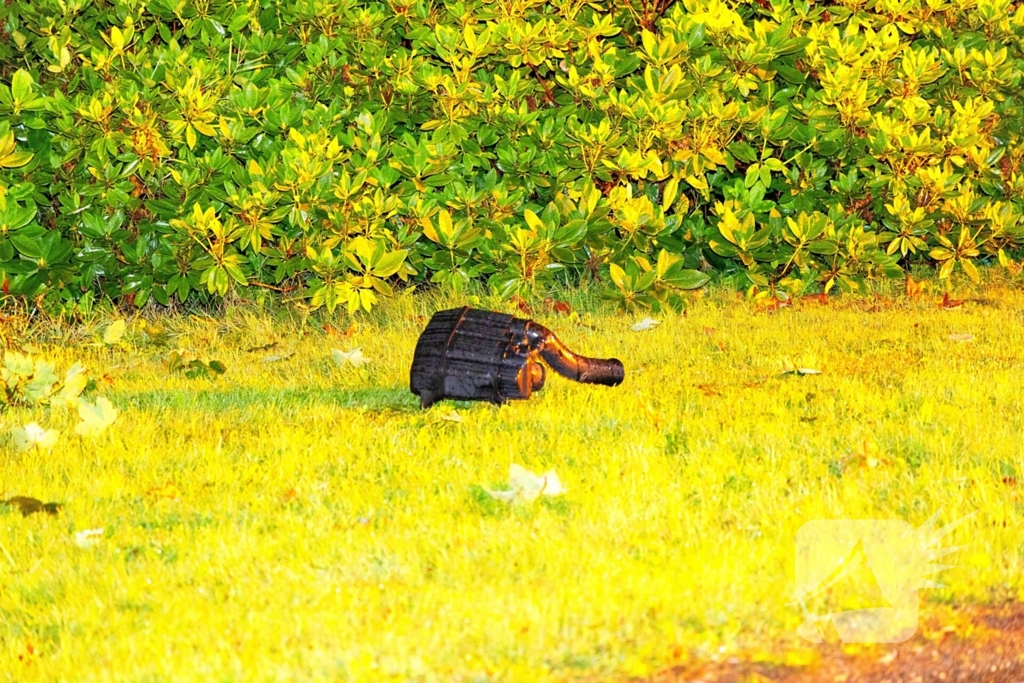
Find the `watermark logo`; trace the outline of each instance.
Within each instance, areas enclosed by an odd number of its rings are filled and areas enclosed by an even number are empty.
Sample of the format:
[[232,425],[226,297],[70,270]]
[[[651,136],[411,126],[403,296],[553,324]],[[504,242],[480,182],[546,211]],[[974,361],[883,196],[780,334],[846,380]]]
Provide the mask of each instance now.
[[944,536],[976,513],[970,514],[937,530],[938,511],[918,529],[901,520],[816,520],[804,524],[797,533],[795,576],[797,601],[806,619],[797,630],[801,637],[815,643],[838,640],[847,643],[899,643],[913,636],[918,626],[918,589],[943,586],[924,577],[955,566],[931,563],[966,546],[940,547]]

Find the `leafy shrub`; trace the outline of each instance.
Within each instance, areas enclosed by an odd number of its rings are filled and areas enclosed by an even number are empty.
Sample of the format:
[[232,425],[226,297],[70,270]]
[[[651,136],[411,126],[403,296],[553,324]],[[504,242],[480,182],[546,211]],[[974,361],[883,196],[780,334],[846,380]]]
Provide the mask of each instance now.
[[231,2],[12,0],[0,11],[0,231],[0,275],[4,292],[74,307],[104,296],[135,303],[215,299],[243,286],[297,293],[315,306],[368,310],[399,281],[463,283],[480,278],[505,295],[546,287],[557,278],[597,277],[612,282],[612,296],[627,306],[680,305],[679,290],[702,286],[712,271],[734,280],[798,292],[806,288],[857,290],[867,278],[895,275],[913,261],[935,263],[944,278],[959,270],[977,281],[976,260],[996,256],[1007,262],[1022,245],[1024,184],[1020,88],[1024,49],[1024,7],[1007,0],[883,0],[812,5],[781,0],[629,0],[625,3],[575,0],[428,3],[423,0],[254,0]]

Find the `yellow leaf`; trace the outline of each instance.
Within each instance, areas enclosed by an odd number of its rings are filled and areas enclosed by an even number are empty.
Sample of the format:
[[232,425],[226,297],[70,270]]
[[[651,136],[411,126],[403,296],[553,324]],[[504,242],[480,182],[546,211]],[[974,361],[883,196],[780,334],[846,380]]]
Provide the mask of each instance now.
[[664,212],[667,212],[671,207],[678,195],[679,178],[674,176],[666,182],[663,192],[661,207]]
[[540,218],[531,209],[526,209],[524,212],[524,217],[530,230],[539,231],[543,229],[544,225]]
[[216,137],[217,133],[215,129],[209,123],[201,121],[194,121],[193,125],[198,131],[204,135],[211,137]]
[[75,428],[76,433],[85,436],[95,436],[100,434],[115,422],[119,414],[117,409],[104,397],[98,397],[94,403],[81,401],[77,410],[82,420]]
[[156,487],[150,488],[147,493],[157,499],[179,499],[182,495],[181,490],[171,481],[167,481],[164,485]]
[[612,281],[621,289],[625,290],[625,273],[623,269],[616,264],[612,263],[610,266],[610,273]]
[[103,343],[107,345],[113,345],[118,343],[126,332],[126,322],[122,319],[114,321],[107,326],[103,336]]
[[722,152],[718,148],[710,147],[702,150],[703,156],[713,163],[719,165],[726,165],[727,161]]

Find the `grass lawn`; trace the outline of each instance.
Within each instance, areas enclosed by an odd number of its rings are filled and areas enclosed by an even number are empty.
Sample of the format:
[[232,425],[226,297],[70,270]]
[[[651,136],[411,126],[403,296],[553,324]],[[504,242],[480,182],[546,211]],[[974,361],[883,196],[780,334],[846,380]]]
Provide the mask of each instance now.
[[[966,547],[945,559],[955,567],[933,577],[948,587],[921,590],[922,627],[970,637],[974,625],[957,608],[1021,600],[1024,566],[1024,405],[1022,398],[1024,291],[998,284],[959,294],[964,304],[944,309],[935,294],[808,299],[772,312],[719,289],[693,300],[685,315],[657,315],[662,324],[644,332],[630,329],[642,316],[614,314],[583,290],[567,297],[577,316],[536,310],[534,316],[579,354],[622,359],[627,377],[618,388],[578,385],[551,374],[540,394],[505,406],[445,401],[423,411],[407,386],[415,339],[433,311],[463,302],[437,295],[400,296],[351,329],[339,316],[324,324],[238,305],[216,319],[184,316],[149,321],[170,333],[166,344],[156,344],[135,320],[114,346],[97,341],[110,318],[82,327],[0,320],[0,342],[52,360],[60,375],[78,360],[121,414],[114,426],[95,438],[76,435],[77,411],[15,408],[0,413],[0,493],[63,503],[57,516],[0,508],[0,680],[171,680],[534,681],[641,677],[693,662],[729,659],[815,667],[822,650],[795,634],[804,617],[794,602],[794,543],[799,527],[815,519],[901,519],[918,528],[938,510],[942,525],[979,511],[943,541]],[[494,500],[484,491],[505,485],[513,461],[539,473],[554,468],[568,493],[521,506]],[[33,421],[61,433],[53,449],[17,452],[7,431]],[[167,368],[173,349],[224,363],[224,375],[191,378]],[[330,350],[359,347],[372,362],[359,368],[334,364]],[[792,366],[821,370],[820,375],[781,374]],[[507,306],[485,298],[482,307]]]

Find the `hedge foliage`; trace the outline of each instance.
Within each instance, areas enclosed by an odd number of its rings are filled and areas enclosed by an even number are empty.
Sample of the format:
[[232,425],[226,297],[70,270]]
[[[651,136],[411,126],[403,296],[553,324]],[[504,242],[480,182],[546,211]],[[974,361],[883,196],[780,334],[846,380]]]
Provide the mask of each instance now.
[[898,274],[913,261],[933,262],[945,278],[958,269],[976,280],[978,258],[1013,259],[1024,242],[1024,118],[1020,95],[1024,50],[1024,5],[1006,0],[844,0],[838,4],[774,0],[498,0],[434,2],[415,0],[10,0],[0,6],[0,268],[4,292],[75,308],[105,296],[135,303],[210,300],[244,287],[281,290],[320,306],[368,310],[399,281],[462,282],[482,278],[503,295],[545,287],[556,278],[598,277],[625,306],[680,305],[679,290],[702,286],[712,275],[795,292],[810,288],[856,290],[867,278]]

